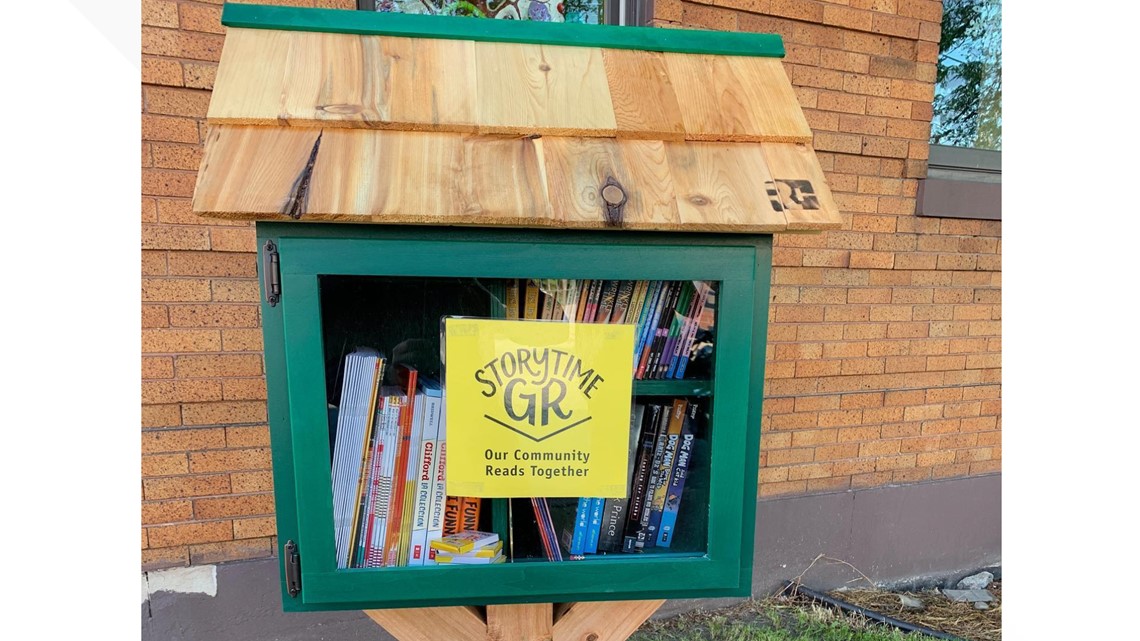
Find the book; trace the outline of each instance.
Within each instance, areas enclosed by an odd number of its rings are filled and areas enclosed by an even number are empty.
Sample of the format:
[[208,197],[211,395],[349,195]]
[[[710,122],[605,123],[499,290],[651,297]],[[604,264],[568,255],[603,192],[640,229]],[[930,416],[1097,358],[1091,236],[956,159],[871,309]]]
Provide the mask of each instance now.
[[412,408],[412,428],[403,481],[404,500],[402,507],[397,566],[410,566],[411,544],[412,534],[415,527],[415,503],[419,482],[421,462],[418,460],[421,452],[422,436],[425,424],[426,395],[417,386]]
[[405,392],[403,402],[399,417],[399,435],[396,445],[397,450],[393,473],[392,499],[389,508],[388,531],[386,535],[384,565],[390,567],[399,565],[404,522],[404,508],[408,487],[408,465],[412,436],[417,377],[417,370],[407,365],[399,365],[397,370],[402,388]]
[[591,510],[591,499],[586,497],[578,498],[578,505],[570,536],[568,547],[570,556],[580,556],[585,553]]
[[674,378],[679,379],[683,378],[684,373],[691,358],[696,335],[701,325],[701,319],[712,292],[711,286],[703,281],[695,281],[694,285],[699,292],[697,308],[686,332],[681,355],[678,361]]
[[649,288],[649,281],[644,280],[640,280],[636,282],[631,298],[630,307],[627,312],[623,322],[636,325],[640,319],[641,311],[645,303],[645,299]]
[[432,497],[435,486],[436,461],[439,436],[439,423],[442,407],[442,392],[439,382],[432,379],[425,379],[421,384],[423,406],[421,436],[419,440],[417,464],[414,471],[416,477],[414,506],[412,512],[412,523],[408,559],[408,566],[423,566],[428,553],[428,534]]
[[663,294],[662,301],[648,349],[643,352],[642,359],[637,371],[637,378],[642,379],[651,378],[653,367],[659,357],[662,346],[667,336],[669,325],[672,320],[672,314],[680,289],[678,281],[669,281]]
[[443,564],[459,565],[466,564],[491,564],[504,563],[506,559],[500,550],[498,554],[491,556],[479,556],[453,555],[441,552],[437,554],[438,563]]
[[654,435],[653,453],[649,469],[649,474],[646,485],[644,502],[637,534],[636,548],[640,550],[649,547],[654,547],[655,541],[651,543],[648,536],[649,526],[651,519],[653,500],[657,485],[660,481],[660,468],[664,453],[668,425],[671,414],[670,406],[663,406]]
[[601,323],[609,323],[615,304],[620,281],[612,280],[606,280],[599,294],[599,300],[596,313],[592,322]]
[[687,358],[687,351],[686,342],[689,330],[703,305],[702,289],[695,280],[686,284],[692,289],[693,294],[690,298],[686,312],[682,320],[677,338],[672,348],[668,365],[665,370],[663,378],[668,379],[674,378],[681,358]]
[[368,422],[373,410],[372,403],[381,375],[380,354],[371,348],[358,348],[345,356],[341,391],[333,440],[333,459],[330,473],[333,489],[333,520],[337,568],[348,568],[359,498],[360,479],[364,472],[362,468],[366,454]]
[[673,471],[669,482],[656,545],[669,548],[672,541],[684,488],[692,457],[693,443],[695,439],[696,423],[698,417],[699,405],[695,403],[689,406],[687,415],[683,424],[677,449]]
[[598,548],[602,552],[621,552],[624,527],[631,493],[631,489],[638,450],[637,446],[642,422],[647,408],[644,404],[634,403],[631,407],[628,450],[627,479],[626,488],[624,497],[606,499]]
[[652,486],[651,499],[649,506],[649,522],[646,531],[646,547],[655,547],[662,514],[667,493],[668,483],[672,473],[676,450],[682,427],[686,417],[687,401],[683,399],[675,399],[671,409],[661,457],[656,477],[651,482]]
[[554,284],[556,281],[547,279],[539,281],[541,285],[542,301],[540,318],[546,320],[553,319],[554,315],[555,291]]
[[430,543],[431,547],[439,551],[462,554],[494,544],[500,541],[498,533],[471,530],[442,537]]
[[684,320],[690,310],[690,305],[695,293],[690,281],[681,281],[681,290],[676,303],[673,308],[666,340],[664,342],[660,353],[654,365],[652,379],[663,379],[672,359]]
[[368,537],[369,543],[365,555],[365,568],[382,567],[384,555],[392,487],[392,476],[395,462],[399,429],[399,415],[403,405],[403,398],[397,386],[385,386],[381,392],[383,406],[380,412],[380,421],[381,456],[377,476],[373,479]]
[[598,550],[605,499],[601,498],[590,498],[590,520],[588,526],[586,539],[584,553],[589,554],[596,554]]
[[575,322],[582,322],[585,315],[588,299],[588,293],[594,281],[588,279],[578,280],[577,296],[576,294],[577,305],[574,318]]
[[[646,351],[651,338],[656,326],[655,322],[659,312],[663,296],[667,287],[666,281],[652,281],[649,294],[638,325],[634,356],[634,370],[640,365],[643,355]],[[635,374],[636,378],[641,376]]]
[[620,282],[615,299],[612,312],[607,322],[617,324],[626,322],[625,318],[630,306],[635,288],[640,281],[618,281]]
[[525,286],[525,294],[522,319],[537,319],[539,311],[539,289],[537,281],[533,279],[527,279]]
[[[442,537],[444,524],[444,510],[447,499],[446,492],[446,413],[443,409],[442,395],[439,409],[435,467],[433,479],[431,501],[429,509],[428,526],[426,539],[428,542]],[[424,565],[430,565],[434,563],[434,551],[428,546],[426,555],[424,559]]]
[[376,409],[379,404],[378,394],[380,388],[379,383],[383,376],[384,359],[380,358],[377,363],[376,382],[369,399],[365,445],[361,467],[361,471],[357,485],[356,511],[352,528],[353,548],[350,553],[349,567],[362,567],[367,546],[367,520],[369,508],[369,497],[371,493],[370,479],[374,471],[373,457],[377,448],[376,435]]
[[505,298],[505,319],[519,319],[519,284],[518,279],[508,279],[506,286],[504,300]]
[[584,314],[580,322],[589,323],[593,322],[596,317],[601,291],[604,286],[605,281],[599,280],[591,280],[589,291],[585,297],[586,303]]
[[[631,488],[631,493],[622,550],[631,553],[640,547],[644,547],[644,539],[641,530],[641,522],[646,504],[646,492],[649,480],[657,429],[663,409],[661,405],[649,404],[642,423],[638,449],[637,461]],[[642,545],[637,545],[640,538]]]

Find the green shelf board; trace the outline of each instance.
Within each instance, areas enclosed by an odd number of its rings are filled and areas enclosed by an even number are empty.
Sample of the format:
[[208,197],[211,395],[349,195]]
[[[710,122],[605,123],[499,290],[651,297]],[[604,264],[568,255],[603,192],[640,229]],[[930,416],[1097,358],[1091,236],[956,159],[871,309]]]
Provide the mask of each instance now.
[[678,380],[634,380],[633,385],[634,395],[661,396],[710,396],[712,392],[712,382],[708,380],[697,380],[682,379]]
[[682,53],[783,58],[785,54],[782,38],[776,34],[604,25],[593,25],[438,16],[225,3],[221,22],[226,27],[393,36],[610,48]]

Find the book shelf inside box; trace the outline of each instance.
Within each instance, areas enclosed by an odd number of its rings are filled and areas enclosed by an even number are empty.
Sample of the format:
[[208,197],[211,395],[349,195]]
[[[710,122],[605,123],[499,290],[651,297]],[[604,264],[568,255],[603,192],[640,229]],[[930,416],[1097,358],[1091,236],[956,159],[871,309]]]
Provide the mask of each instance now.
[[[382,386],[399,386],[398,364],[414,367],[420,380],[445,380],[441,359],[441,319],[447,316],[502,318],[587,322],[586,304],[598,323],[607,313],[610,321],[629,322],[643,328],[647,337],[654,333],[653,321],[662,330],[656,346],[647,338],[645,353],[656,348],[659,363],[667,343],[676,356],[672,367],[662,362],[656,370],[662,378],[650,379],[649,367],[638,378],[634,367],[633,404],[670,406],[677,398],[700,405],[699,419],[695,421],[690,466],[679,507],[671,546],[646,546],[638,555],[613,550],[575,556],[574,560],[597,562],[620,559],[702,556],[707,551],[713,359],[716,331],[716,281],[657,281],[656,292],[652,281],[596,281],[592,292],[587,280],[566,280],[320,275],[318,281],[326,388],[329,405],[329,452],[336,450],[338,408],[344,383],[346,355],[363,346],[377,351],[385,360]],[[478,529],[497,532],[503,540],[506,562],[546,562],[536,516],[530,499],[483,499]],[[573,527],[578,498],[548,498],[552,523],[559,534]],[[684,303],[686,310],[674,312],[677,328],[669,317],[652,321],[654,298],[661,309]],[[687,343],[681,329],[687,319],[695,319]],[[700,286],[708,286],[702,301],[696,294]],[[614,317],[614,308],[626,308],[622,318]],[[567,546],[562,545],[563,560],[571,560]],[[683,345],[691,346],[682,358]],[[606,301],[608,293],[618,300]]]

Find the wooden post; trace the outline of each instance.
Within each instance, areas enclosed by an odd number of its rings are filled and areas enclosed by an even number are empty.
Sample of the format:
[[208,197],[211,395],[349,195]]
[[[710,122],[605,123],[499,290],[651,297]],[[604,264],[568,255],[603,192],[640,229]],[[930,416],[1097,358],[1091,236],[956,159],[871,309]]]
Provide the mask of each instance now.
[[663,604],[664,600],[635,601],[585,602],[565,604],[530,604],[490,605],[484,610],[469,606],[452,607],[367,610],[364,613],[399,641],[434,641],[441,639],[460,641],[625,641]]

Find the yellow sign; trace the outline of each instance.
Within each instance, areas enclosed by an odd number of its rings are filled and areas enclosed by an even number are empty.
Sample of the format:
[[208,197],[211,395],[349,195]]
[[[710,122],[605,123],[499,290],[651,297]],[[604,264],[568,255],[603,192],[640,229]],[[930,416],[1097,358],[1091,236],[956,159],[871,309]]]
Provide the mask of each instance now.
[[454,496],[505,497],[623,497],[626,492],[632,384],[633,325],[445,318],[445,359],[447,454],[447,493]]

